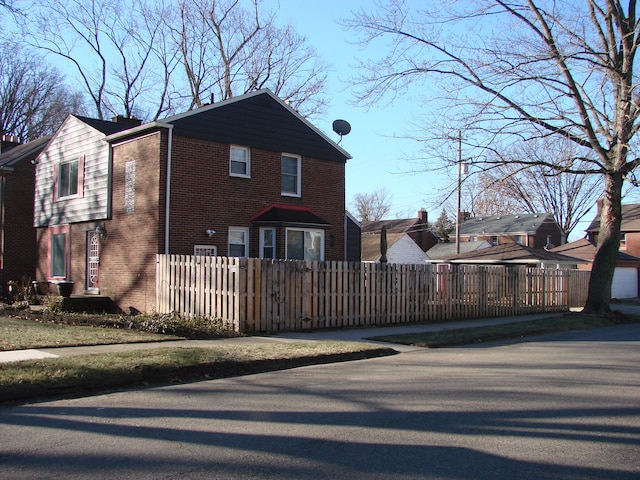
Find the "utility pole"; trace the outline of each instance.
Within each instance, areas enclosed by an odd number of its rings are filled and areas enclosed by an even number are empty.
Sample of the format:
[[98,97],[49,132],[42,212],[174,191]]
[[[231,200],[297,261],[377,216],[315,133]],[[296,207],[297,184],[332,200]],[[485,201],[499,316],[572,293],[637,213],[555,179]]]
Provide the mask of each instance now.
[[461,205],[461,186],[462,168],[461,135],[461,131],[458,131],[458,148],[457,171],[457,198],[456,221],[456,255],[460,253],[460,227]]

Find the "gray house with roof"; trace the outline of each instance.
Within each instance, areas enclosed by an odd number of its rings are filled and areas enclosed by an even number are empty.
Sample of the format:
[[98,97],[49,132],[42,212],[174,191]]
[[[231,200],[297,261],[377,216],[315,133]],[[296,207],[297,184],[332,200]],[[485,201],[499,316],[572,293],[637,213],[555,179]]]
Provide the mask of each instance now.
[[551,213],[537,213],[533,214],[527,214],[474,217],[466,219],[460,224],[460,242],[475,242],[484,240],[493,246],[512,243],[539,249],[549,249],[564,244],[566,240],[560,227]]

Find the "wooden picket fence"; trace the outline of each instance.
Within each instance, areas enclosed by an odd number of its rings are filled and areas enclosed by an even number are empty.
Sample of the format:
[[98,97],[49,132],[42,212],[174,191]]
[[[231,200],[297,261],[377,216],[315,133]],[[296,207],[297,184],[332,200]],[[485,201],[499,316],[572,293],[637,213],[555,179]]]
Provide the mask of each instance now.
[[389,325],[394,324],[449,321],[462,319],[563,311],[585,303],[590,272],[564,269],[440,264],[409,265],[342,262],[292,261],[200,256],[157,255],[156,310],[159,314],[175,312],[186,316],[220,318],[239,332],[265,332]]

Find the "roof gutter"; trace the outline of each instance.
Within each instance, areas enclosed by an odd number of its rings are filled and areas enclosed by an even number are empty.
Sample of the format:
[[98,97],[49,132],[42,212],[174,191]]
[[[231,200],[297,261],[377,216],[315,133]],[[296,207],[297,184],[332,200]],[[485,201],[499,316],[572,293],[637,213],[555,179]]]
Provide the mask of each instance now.
[[164,231],[165,239],[164,252],[167,256],[169,252],[170,210],[171,177],[172,161],[172,151],[173,129],[169,127],[168,134],[167,159],[166,190],[165,209],[165,233]]

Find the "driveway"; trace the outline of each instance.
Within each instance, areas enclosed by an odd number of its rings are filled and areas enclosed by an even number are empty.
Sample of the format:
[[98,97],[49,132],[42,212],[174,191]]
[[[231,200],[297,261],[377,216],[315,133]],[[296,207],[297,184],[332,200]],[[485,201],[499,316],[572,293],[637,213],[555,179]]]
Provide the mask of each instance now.
[[389,357],[144,390],[115,393],[79,399],[39,403],[0,410],[0,478],[141,479],[527,479],[640,479],[640,324],[541,337],[526,342],[433,350],[414,350]]

